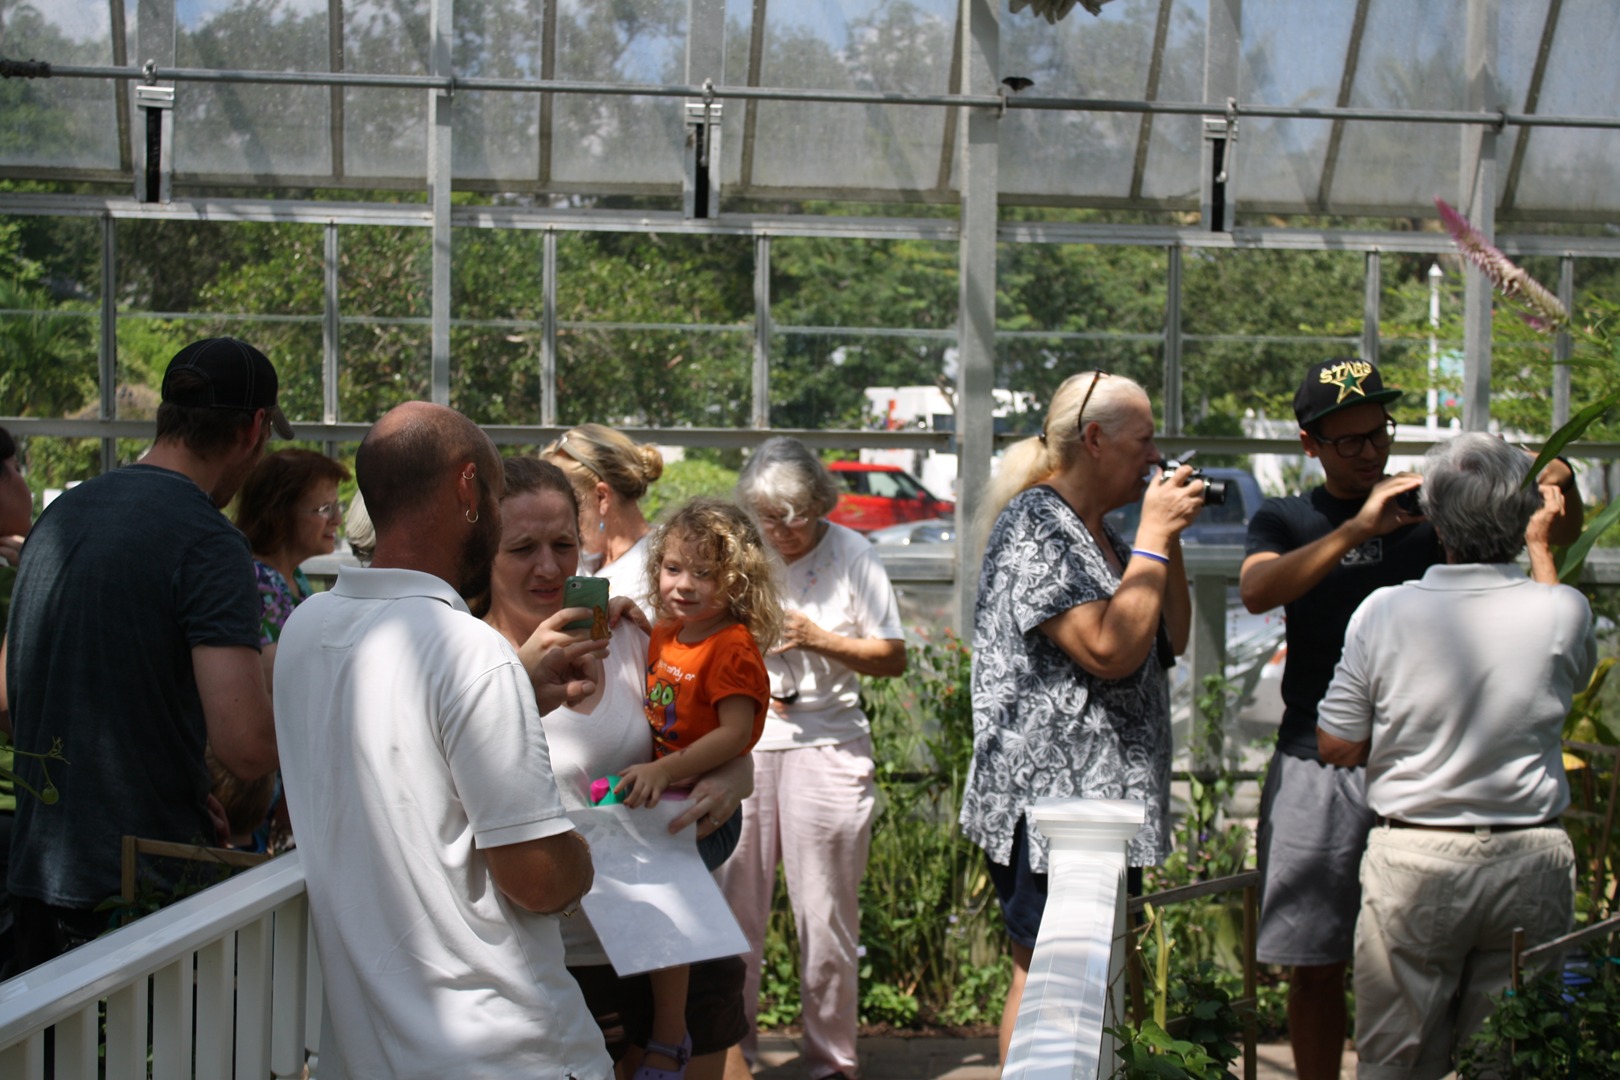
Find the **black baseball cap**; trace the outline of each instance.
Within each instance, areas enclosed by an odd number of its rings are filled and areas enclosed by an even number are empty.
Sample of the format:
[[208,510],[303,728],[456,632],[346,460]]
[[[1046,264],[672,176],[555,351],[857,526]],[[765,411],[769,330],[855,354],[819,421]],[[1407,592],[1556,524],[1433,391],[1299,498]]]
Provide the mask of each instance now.
[[[277,404],[278,380],[274,367],[262,352],[247,342],[232,337],[218,337],[197,341],[180,350],[169,363],[162,385],[162,401],[183,406],[228,409],[249,412],[265,408],[278,436],[287,439],[293,438],[292,428]],[[172,384],[172,376],[178,371],[190,371],[200,378],[182,389]]]
[[1354,357],[1339,357],[1315,363],[1308,370],[1294,398],[1294,408],[1299,425],[1302,429],[1341,409],[1367,403],[1381,404],[1391,402],[1402,396],[1402,390],[1385,388],[1376,365],[1369,361]]

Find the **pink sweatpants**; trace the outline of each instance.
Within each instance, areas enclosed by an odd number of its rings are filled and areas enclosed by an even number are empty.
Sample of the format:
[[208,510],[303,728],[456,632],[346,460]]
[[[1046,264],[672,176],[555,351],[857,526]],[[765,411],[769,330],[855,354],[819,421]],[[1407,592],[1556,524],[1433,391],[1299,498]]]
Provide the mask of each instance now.
[[[743,1002],[751,1025],[757,1015],[764,939],[777,867],[781,863],[801,945],[801,991],[804,1031],[803,1057],[811,1080],[840,1072],[855,1078],[858,1005],[859,883],[866,868],[875,795],[871,740],[864,736],[838,745],[754,752],[756,792],[747,800],[741,837],[735,852],[716,874],[750,945]],[[750,1063],[755,1059],[756,1039],[751,1032],[742,1047]]]

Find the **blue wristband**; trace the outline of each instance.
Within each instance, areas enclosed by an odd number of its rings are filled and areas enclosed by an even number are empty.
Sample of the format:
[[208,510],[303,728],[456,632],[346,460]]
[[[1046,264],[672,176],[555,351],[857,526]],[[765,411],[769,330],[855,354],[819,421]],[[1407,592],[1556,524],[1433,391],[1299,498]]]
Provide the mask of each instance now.
[[1130,553],[1134,556],[1138,556],[1149,559],[1158,563],[1167,565],[1170,559],[1165,555],[1139,548],[1132,548]]

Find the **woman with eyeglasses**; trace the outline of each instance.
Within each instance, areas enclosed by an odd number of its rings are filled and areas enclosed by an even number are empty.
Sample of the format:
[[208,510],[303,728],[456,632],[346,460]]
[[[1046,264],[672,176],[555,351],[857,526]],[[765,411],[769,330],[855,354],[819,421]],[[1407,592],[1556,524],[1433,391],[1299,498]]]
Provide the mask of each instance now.
[[654,616],[652,600],[646,589],[647,535],[651,529],[638,502],[663,472],[663,458],[656,446],[636,443],[615,429],[589,422],[573,428],[543,449],[540,456],[561,468],[573,486],[579,504],[582,572],[608,579],[611,594],[632,597],[651,620]]
[[266,454],[245,481],[237,501],[234,523],[247,537],[253,556],[261,598],[261,647],[273,646],[293,608],[310,594],[310,584],[300,567],[308,558],[333,553],[344,510],[338,500],[338,485],[352,475],[345,466],[311,450],[289,449]]
[[[859,703],[859,675],[897,677],[906,669],[905,647],[895,594],[867,539],[825,519],[839,497],[836,483],[817,457],[798,440],[773,437],[753,452],[738,478],[737,500],[756,517],[765,540],[785,561],[783,600],[788,613],[780,643],[766,656],[773,697],[763,733],[753,752],[756,790],[747,805],[739,847],[720,873],[722,886],[751,945],[745,998],[751,1023],[757,1010],[764,938],[779,862],[783,871],[800,943],[804,1038],[801,1052],[810,1076],[820,1079],[857,1076],[859,885],[867,864],[875,790],[870,727]],[[751,1034],[740,1053],[752,1059],[755,1045]],[[727,1076],[742,1066],[733,1056]]]
[[[985,850],[1012,944],[1014,971],[1001,1026],[1000,1047],[1004,1061],[1046,901],[1048,845],[1028,812],[1035,799],[1046,796],[1136,799],[1146,803],[1146,822],[1127,850],[1133,890],[1140,891],[1140,866],[1161,863],[1170,847],[1169,796],[1171,741],[1167,670],[1189,640],[1191,606],[1179,536],[1203,506],[1204,484],[1192,482],[1189,465],[1163,474],[1149,398],[1135,381],[1098,371],[1067,378],[1052,398],[1042,434],[1009,447],[986,496],[980,528],[989,527],[973,629],[974,753],[959,815],[965,835]],[[1141,499],[1142,509],[1135,540],[1127,544],[1105,522],[1107,512]]]

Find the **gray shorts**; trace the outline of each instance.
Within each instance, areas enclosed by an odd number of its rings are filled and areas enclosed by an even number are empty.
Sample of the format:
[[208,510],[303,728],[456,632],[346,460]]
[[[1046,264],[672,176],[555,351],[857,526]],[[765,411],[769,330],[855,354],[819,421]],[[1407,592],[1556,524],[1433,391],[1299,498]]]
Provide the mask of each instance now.
[[1261,799],[1257,851],[1262,878],[1257,956],[1263,963],[1293,966],[1316,966],[1348,963],[1353,956],[1355,926],[1360,907],[1359,869],[1375,816],[1365,805],[1365,768],[1340,768],[1278,752],[1271,761]]

